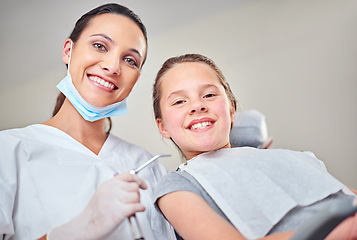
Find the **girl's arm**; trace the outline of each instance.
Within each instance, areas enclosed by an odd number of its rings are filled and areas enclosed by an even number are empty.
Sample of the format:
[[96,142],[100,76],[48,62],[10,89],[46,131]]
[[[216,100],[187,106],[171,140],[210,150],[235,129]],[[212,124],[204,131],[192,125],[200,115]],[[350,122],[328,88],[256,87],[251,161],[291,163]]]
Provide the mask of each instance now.
[[337,240],[341,239],[348,240],[356,240],[357,238],[357,212],[355,215],[350,217],[345,220],[334,229],[326,238],[326,240]]
[[[228,240],[234,239],[237,240],[245,240],[246,238],[233,226],[214,211],[203,198],[193,192],[185,191],[177,191],[165,195],[158,200],[158,205],[164,215],[182,237],[183,239],[188,240],[192,239],[209,240],[223,239]],[[261,239],[268,240],[285,240],[290,238],[293,234],[293,232],[286,232],[286,233],[270,235]]]
[[356,196],[357,194],[357,190],[356,190],[352,188],[347,186]]

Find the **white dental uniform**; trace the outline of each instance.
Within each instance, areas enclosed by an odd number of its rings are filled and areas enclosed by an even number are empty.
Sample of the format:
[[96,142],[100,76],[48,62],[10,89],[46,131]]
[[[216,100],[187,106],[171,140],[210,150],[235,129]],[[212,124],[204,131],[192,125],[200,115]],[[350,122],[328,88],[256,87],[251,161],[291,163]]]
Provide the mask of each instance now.
[[[67,134],[55,128],[40,124],[36,124],[29,127],[0,131],[0,237],[6,239],[37,239],[44,235],[51,229],[69,221],[83,210],[95,192],[99,184],[113,177],[114,172],[126,172],[139,166],[149,159],[151,155],[143,149],[114,136],[109,135],[99,154],[95,154]],[[166,172],[165,168],[157,161],[139,173],[148,185],[148,189],[141,192],[141,201],[146,207],[146,211],[142,213],[137,213],[137,217],[146,239],[175,239],[170,227],[153,206],[153,188],[157,182]],[[107,239],[133,239],[127,219]]]

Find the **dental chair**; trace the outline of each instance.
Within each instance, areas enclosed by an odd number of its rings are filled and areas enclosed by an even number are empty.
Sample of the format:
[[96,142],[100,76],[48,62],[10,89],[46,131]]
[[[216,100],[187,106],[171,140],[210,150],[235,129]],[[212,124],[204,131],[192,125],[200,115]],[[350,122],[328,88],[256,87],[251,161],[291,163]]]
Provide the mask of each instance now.
[[[324,210],[318,213],[311,218],[306,220],[299,228],[291,239],[292,240],[322,240],[339,224],[344,220],[357,212],[357,197],[353,202],[349,201],[342,201],[334,204],[328,207]],[[266,149],[270,147],[273,141],[273,137],[268,137],[267,126],[265,116],[260,112],[256,110],[249,110],[237,114],[236,118],[230,133],[230,142],[232,147],[252,147]]]
[[232,147],[253,147],[258,148],[265,149],[270,147],[273,141],[273,137],[268,137],[267,125],[266,122],[265,117],[262,113],[258,111],[253,109],[254,110],[248,110],[237,114],[232,128],[230,134],[230,142]]
[[306,221],[299,227],[294,235],[290,240],[322,240],[339,224],[344,220],[353,215],[357,212],[357,197],[353,202],[350,201],[341,201],[335,204],[332,204],[324,210],[318,213]]

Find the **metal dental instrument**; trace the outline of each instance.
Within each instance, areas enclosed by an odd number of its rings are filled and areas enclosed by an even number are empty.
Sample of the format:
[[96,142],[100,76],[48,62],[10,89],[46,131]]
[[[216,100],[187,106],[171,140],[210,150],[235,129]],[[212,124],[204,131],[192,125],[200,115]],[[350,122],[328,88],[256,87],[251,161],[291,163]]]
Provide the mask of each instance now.
[[146,162],[141,166],[135,169],[130,170],[129,173],[133,175],[136,174],[147,166],[151,163],[158,159],[158,158],[163,157],[168,157],[172,156],[169,154],[159,154],[157,155],[156,155]]
[[[144,235],[143,237],[142,231],[136,218],[136,216],[135,214],[131,216],[130,215],[129,220],[131,227],[132,232],[135,240],[144,240]],[[159,154],[157,155],[156,155],[146,162],[141,166],[135,169],[130,170],[129,173],[133,175],[137,174],[140,171],[156,160],[161,157],[169,157],[172,155],[168,154]]]

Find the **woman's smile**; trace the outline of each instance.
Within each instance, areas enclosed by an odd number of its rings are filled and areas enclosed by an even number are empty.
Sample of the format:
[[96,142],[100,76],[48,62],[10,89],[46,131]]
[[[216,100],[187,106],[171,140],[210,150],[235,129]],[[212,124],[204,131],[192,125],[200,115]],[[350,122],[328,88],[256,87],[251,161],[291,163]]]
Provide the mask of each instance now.
[[113,83],[97,76],[91,76],[93,75],[87,77],[94,83],[94,84],[103,89],[107,91],[112,91],[116,89],[118,89],[118,87]]

